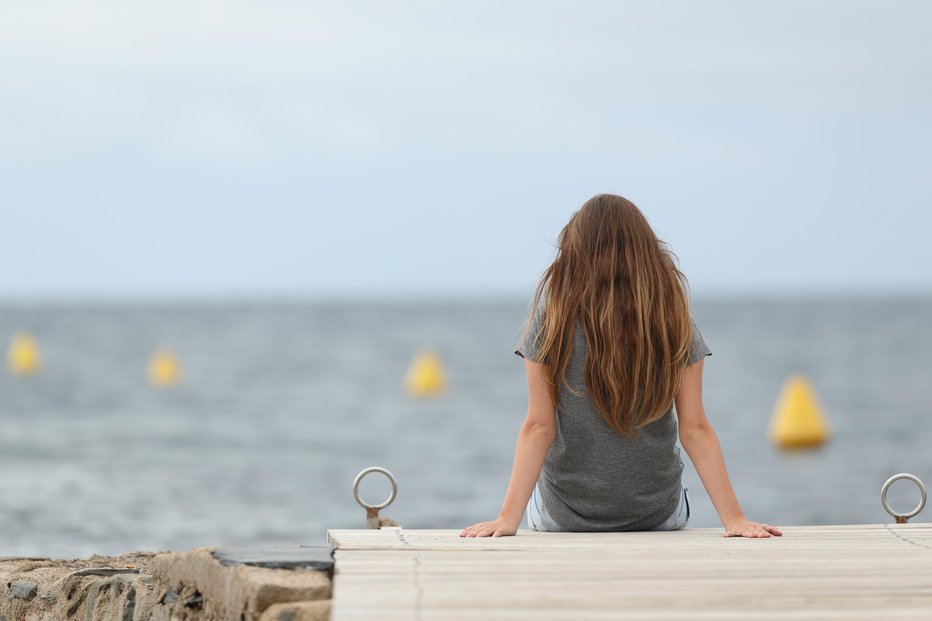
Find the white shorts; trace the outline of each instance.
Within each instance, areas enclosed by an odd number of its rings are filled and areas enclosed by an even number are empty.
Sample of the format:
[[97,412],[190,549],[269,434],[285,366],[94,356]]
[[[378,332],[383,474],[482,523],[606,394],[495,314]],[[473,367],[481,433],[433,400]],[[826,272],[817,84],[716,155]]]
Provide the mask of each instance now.
[[[526,512],[528,528],[537,531],[557,532],[563,530],[554,522],[541,501],[540,492],[537,484],[535,484]],[[687,488],[681,484],[681,491],[677,507],[669,518],[657,526],[645,530],[678,530],[685,527],[690,516]]]

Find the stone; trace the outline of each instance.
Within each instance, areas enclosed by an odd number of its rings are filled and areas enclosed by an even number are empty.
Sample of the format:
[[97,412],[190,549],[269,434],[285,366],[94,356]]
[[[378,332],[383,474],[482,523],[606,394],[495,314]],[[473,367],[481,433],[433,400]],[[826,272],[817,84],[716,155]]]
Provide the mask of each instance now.
[[122,621],[126,619],[132,619],[136,600],[136,583],[141,579],[137,573],[124,572],[108,575],[96,575],[92,573],[82,573],[85,568],[81,568],[64,576],[49,587],[59,595],[59,603],[62,613],[59,618],[74,618],[89,621]]
[[161,601],[161,603],[168,605],[173,604],[178,598],[177,594],[174,590],[169,587],[166,591]]
[[110,576],[122,573],[128,573],[139,574],[139,568],[124,568],[102,567],[93,567],[74,572],[73,575],[78,576]]
[[20,598],[28,601],[33,599],[36,596],[38,588],[38,584],[34,582],[15,580],[10,583],[9,589],[11,598]]
[[130,587],[127,591],[126,597],[123,606],[123,613],[120,621],[133,621],[135,609],[136,597],[136,591],[135,587]]
[[308,546],[297,545],[289,546],[243,547],[232,546],[219,548],[212,551],[213,555],[224,565],[235,565],[239,564],[276,569],[286,569],[303,568],[324,571],[331,571],[334,563],[332,547],[328,546]]
[[60,619],[75,619],[79,621],[238,621],[321,621],[329,618],[333,566],[331,548],[305,546],[281,546],[268,548],[202,548],[180,553],[152,553],[138,552],[112,557],[96,555],[90,559],[55,560],[18,558],[0,562],[0,584],[8,587],[9,597],[0,597],[0,621],[50,621]]
[[133,582],[133,618],[139,621],[154,621],[160,619],[164,616],[163,611],[169,611],[170,606],[160,604],[165,594],[159,581],[146,573],[140,573]]
[[329,573],[300,568],[290,569],[277,569],[239,564],[223,565],[212,553],[212,548],[198,548],[188,552],[161,554],[153,558],[149,567],[151,575],[169,588],[182,595],[182,599],[196,591],[203,595],[203,613],[206,618],[257,621],[267,607],[279,603],[331,599],[332,585]]
[[328,599],[321,601],[299,602],[274,604],[268,607],[262,614],[259,621],[330,621],[331,603]]

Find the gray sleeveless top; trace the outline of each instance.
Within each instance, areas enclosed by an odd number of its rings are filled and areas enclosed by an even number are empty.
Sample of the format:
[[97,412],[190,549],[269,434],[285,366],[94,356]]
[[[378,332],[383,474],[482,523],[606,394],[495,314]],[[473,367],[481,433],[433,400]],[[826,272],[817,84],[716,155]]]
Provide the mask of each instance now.
[[[545,459],[538,482],[542,503],[556,524],[566,531],[622,531],[645,530],[663,523],[676,509],[679,498],[683,465],[676,442],[678,435],[673,405],[662,418],[642,428],[638,441],[622,437],[604,421],[586,396],[584,376],[585,340],[581,327],[577,321],[574,339],[574,348],[567,373],[567,380],[581,395],[576,397],[563,386],[559,389],[563,407],[555,411],[557,435]],[[537,362],[542,310],[545,306],[542,301],[536,310],[530,330],[516,345],[515,354]],[[698,329],[693,322],[691,349],[686,364],[690,365],[711,354]]]

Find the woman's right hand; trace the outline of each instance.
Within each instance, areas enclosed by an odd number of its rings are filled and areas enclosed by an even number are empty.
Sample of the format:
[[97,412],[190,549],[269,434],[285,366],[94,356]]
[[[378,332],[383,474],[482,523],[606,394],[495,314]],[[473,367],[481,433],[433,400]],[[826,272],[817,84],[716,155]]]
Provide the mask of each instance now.
[[754,522],[742,517],[724,524],[725,532],[724,537],[734,537],[769,538],[772,534],[778,536],[782,536],[782,532],[776,527],[766,524]]
[[477,523],[462,530],[459,534],[460,537],[483,537],[490,536],[494,537],[505,536],[511,536],[516,534],[518,525],[500,518],[493,521]]

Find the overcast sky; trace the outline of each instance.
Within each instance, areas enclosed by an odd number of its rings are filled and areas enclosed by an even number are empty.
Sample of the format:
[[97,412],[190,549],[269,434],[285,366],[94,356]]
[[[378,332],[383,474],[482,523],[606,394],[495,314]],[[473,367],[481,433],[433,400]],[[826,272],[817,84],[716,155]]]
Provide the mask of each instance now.
[[0,2],[0,205],[3,233],[0,299],[42,297],[386,294],[528,294],[553,255],[556,236],[574,210],[593,194],[612,191],[632,199],[678,255],[695,294],[850,291],[932,291],[932,31],[932,3],[827,1],[719,2],[306,2],[170,1]]

